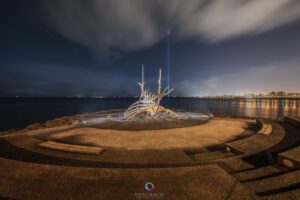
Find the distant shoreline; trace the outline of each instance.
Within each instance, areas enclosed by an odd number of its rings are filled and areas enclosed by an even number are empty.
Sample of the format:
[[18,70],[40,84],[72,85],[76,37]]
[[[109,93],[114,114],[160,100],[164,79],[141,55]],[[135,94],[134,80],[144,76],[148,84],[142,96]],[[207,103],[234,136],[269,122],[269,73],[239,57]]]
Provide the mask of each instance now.
[[258,100],[262,99],[263,100],[273,100],[271,99],[278,100],[300,100],[300,97],[252,97],[254,98],[239,97],[223,98],[219,97],[221,98],[213,97],[199,97],[199,99],[212,99],[225,100],[229,99],[227,100],[238,99],[236,100],[244,99],[251,100],[253,99]]

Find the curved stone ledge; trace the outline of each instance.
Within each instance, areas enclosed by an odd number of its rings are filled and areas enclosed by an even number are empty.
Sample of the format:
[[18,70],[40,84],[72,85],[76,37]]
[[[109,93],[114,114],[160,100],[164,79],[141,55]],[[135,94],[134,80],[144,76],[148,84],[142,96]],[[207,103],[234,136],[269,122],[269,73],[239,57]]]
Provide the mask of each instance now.
[[[261,130],[261,131],[266,134],[256,134],[247,138],[236,141],[225,143],[228,148],[227,149],[235,152],[242,153],[248,156],[249,155],[255,154],[266,150],[274,146],[284,139],[285,133],[284,129],[278,123],[266,121],[261,121],[261,120],[257,123],[261,123],[263,129],[263,126],[267,126],[265,130]],[[265,133],[270,131],[270,128],[268,131],[268,126],[272,127],[272,132],[267,134],[267,133]]]

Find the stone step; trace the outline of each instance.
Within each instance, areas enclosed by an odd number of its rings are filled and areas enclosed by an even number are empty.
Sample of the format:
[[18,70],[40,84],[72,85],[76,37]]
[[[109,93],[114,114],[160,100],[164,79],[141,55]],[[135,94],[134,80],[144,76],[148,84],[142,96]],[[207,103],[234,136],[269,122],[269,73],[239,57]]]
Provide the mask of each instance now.
[[247,162],[246,162],[239,157],[233,157],[226,159],[219,162],[219,165],[224,166],[223,169],[230,173],[230,174],[239,172],[255,168],[255,166]]
[[281,193],[269,195],[260,197],[259,199],[262,200],[299,200],[300,198],[300,188],[298,189],[297,189]]
[[100,147],[92,147],[88,146],[74,145],[70,144],[62,143],[51,141],[46,141],[48,142],[40,143],[38,146],[46,148],[48,148],[56,150],[72,152],[77,153],[94,154],[100,154],[104,149]]
[[299,169],[300,167],[300,146],[298,146],[289,150],[278,154],[277,160],[278,162],[279,163],[289,168],[295,168]]
[[280,170],[272,166],[265,166],[267,167],[262,167],[253,169],[240,172],[232,174],[232,175],[240,181],[245,181],[254,179],[265,176],[273,174],[280,171]]
[[243,153],[246,155],[250,155],[257,154],[257,153],[265,151],[281,142],[284,138],[285,134],[285,132],[282,126],[281,126],[277,123],[272,123],[272,133],[270,134],[256,134],[247,138],[231,142],[226,143],[226,150],[234,152]]
[[197,147],[193,148],[184,148],[183,151],[187,154],[189,155],[194,154],[205,153],[209,152],[209,150],[203,147]]
[[249,182],[245,182],[244,185],[248,188],[256,193],[260,193],[272,190],[276,190],[281,188],[288,187],[291,185],[297,184],[300,183],[300,170],[296,170],[298,171],[292,171],[292,172],[277,176],[263,179],[258,180]]
[[225,158],[230,157],[235,155],[234,153],[228,152],[215,151],[213,152],[203,153],[195,154],[191,155],[191,159],[195,161],[198,161],[211,160]]
[[272,133],[272,125],[270,124],[264,124],[262,128],[260,128],[262,129],[258,131],[258,134],[261,134],[268,135]]

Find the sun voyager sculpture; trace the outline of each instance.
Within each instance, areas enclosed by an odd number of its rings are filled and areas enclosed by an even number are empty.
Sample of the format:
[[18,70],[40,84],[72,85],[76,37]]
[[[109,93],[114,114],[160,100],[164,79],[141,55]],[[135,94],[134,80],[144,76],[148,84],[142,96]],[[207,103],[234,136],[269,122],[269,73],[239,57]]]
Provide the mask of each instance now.
[[178,118],[180,120],[181,116],[175,112],[160,105],[161,100],[167,95],[173,91],[174,90],[167,87],[163,90],[161,90],[161,69],[159,69],[158,88],[157,93],[153,93],[148,89],[145,90],[144,85],[145,87],[144,76],[144,67],[142,64],[142,81],[137,83],[140,86],[141,92],[139,100],[132,104],[125,112],[123,116],[123,118],[127,121],[131,120],[132,119],[136,116],[142,113],[145,113],[152,118],[154,118],[160,114],[161,113],[167,113],[174,117]]
[[139,99],[130,106],[125,112],[122,110],[100,111],[95,113],[85,114],[81,117],[78,123],[82,125],[82,126],[86,126],[104,129],[127,130],[133,131],[142,130],[156,130],[174,128],[180,128],[189,126],[198,125],[206,122],[213,116],[197,112],[181,110],[182,111],[175,112],[160,105],[162,99],[174,90],[167,87],[162,90],[161,83],[161,69],[159,69],[158,88],[156,92],[152,92],[148,89],[145,89],[144,72],[144,68],[142,65],[142,78],[141,82],[138,82],[141,91]]

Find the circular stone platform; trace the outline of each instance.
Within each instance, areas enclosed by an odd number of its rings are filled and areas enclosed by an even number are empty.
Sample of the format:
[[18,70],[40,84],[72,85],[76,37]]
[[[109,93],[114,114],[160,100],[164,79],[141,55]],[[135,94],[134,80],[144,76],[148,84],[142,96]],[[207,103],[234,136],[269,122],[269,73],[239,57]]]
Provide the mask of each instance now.
[[[282,127],[275,122],[261,121],[262,124],[271,123],[273,132],[269,135],[257,134],[250,136],[255,133],[260,125],[255,120],[231,118],[213,118],[204,124],[189,127],[159,130],[129,131],[86,127],[74,122],[78,120],[83,116],[73,116],[62,119],[57,119],[47,122],[47,129],[42,123],[43,128],[27,129],[0,136],[0,172],[2,176],[0,183],[0,198],[17,199],[100,199],[135,199],[148,194],[144,188],[145,181],[151,181],[156,187],[154,194],[170,199],[259,199],[254,193],[259,194],[277,189],[281,190],[282,200],[299,193],[296,189],[291,191],[287,190],[291,184],[298,183],[299,170],[287,173],[286,169],[276,168],[269,164],[265,167],[257,166],[249,161],[249,156],[261,156],[260,152],[266,152],[275,147],[271,152],[276,150],[285,133]],[[229,152],[225,150],[224,142],[233,139],[240,139],[230,143],[238,142],[243,145],[251,145],[250,152],[237,153],[233,151]],[[251,181],[257,177],[267,176],[270,172],[280,173],[279,176]],[[106,146],[101,152],[102,148],[89,146]],[[272,198],[273,194],[265,196]],[[145,197],[151,199],[151,194]],[[299,131],[295,129],[295,134]],[[67,144],[74,143],[79,145]]]
[[117,148],[131,150],[159,149],[190,148],[220,144],[233,139],[242,134],[245,130],[248,122],[253,122],[253,120],[236,119],[226,118],[214,118],[203,124],[189,127],[157,130],[130,131],[126,130],[103,129],[92,127],[80,127],[62,131],[55,132],[49,135],[49,133],[43,140],[47,139],[52,140],[57,140],[61,142],[83,145],[98,146],[108,148]]

